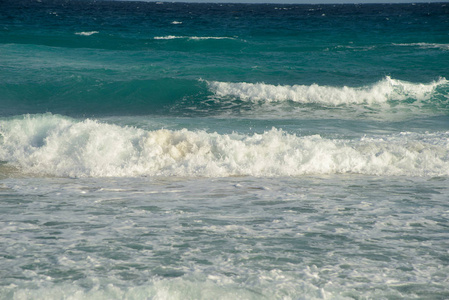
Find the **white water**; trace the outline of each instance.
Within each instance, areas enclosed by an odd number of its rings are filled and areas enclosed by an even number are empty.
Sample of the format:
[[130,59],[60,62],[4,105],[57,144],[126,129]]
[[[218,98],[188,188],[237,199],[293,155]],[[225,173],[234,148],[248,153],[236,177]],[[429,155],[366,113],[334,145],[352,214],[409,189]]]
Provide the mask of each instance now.
[[3,260],[0,299],[342,299],[365,298],[372,299],[413,297],[439,299],[449,295],[445,284],[448,278],[447,251],[447,178],[378,177],[347,175],[270,178],[236,177],[220,178],[87,178],[13,177],[3,179],[0,186],[1,208],[4,213],[0,229]]
[[77,32],[74,34],[78,35],[85,36],[90,36],[94,34],[98,34],[100,32],[96,31],[91,31],[87,32]]
[[262,83],[248,83],[242,82],[238,83],[211,81],[207,81],[210,90],[220,97],[237,97],[243,101],[260,102],[280,102],[288,100],[301,103],[316,103],[324,105],[334,106],[346,104],[380,104],[390,101],[401,101],[412,99],[419,101],[427,100],[431,98],[439,86],[448,86],[448,82],[444,77],[438,80],[427,84],[418,83],[414,83],[393,79],[388,76],[374,85],[356,88],[352,87],[342,87],[322,86],[315,84],[309,86],[305,85],[274,85]]
[[423,49],[432,49],[449,50],[449,44],[428,43],[423,43],[410,43],[392,44],[396,46],[411,47],[417,47]]
[[181,176],[221,177],[247,175],[260,177],[273,176],[296,176],[310,174],[358,174],[392,176],[442,176],[449,175],[449,132],[438,132],[421,134],[406,132],[384,136],[364,136],[354,139],[327,138],[316,135],[299,136],[273,128],[262,133],[246,134],[221,134],[199,130],[169,130],[163,129],[150,131],[137,128],[107,124],[92,120],[80,121],[53,115],[30,115],[19,118],[0,121],[0,159],[28,173],[75,177]]
[[232,40],[236,38],[230,37],[224,37],[204,36],[179,36],[169,35],[167,36],[158,36],[153,38],[156,40],[169,40],[178,39],[197,40],[215,40],[230,39]]

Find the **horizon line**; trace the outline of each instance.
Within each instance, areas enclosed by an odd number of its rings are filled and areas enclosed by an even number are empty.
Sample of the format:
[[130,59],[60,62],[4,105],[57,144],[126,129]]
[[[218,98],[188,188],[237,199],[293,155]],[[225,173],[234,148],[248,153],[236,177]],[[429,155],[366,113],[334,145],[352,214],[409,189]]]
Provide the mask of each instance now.
[[[404,0],[405,1],[399,0],[393,1],[389,0],[383,1],[374,0],[348,1],[343,1],[339,0],[335,1],[311,2],[301,1],[282,1],[284,0],[276,1],[270,1],[244,0],[240,1],[233,0],[201,1],[195,0],[191,1],[185,0],[94,0],[92,1],[111,2],[135,2],[158,3],[174,3],[197,4],[267,4],[290,5],[328,5],[326,4],[335,5],[348,5],[381,4],[408,4],[412,5],[417,4],[449,4],[449,2],[438,0],[433,1],[431,0],[414,1]],[[80,1],[85,1],[83,0],[77,0]]]

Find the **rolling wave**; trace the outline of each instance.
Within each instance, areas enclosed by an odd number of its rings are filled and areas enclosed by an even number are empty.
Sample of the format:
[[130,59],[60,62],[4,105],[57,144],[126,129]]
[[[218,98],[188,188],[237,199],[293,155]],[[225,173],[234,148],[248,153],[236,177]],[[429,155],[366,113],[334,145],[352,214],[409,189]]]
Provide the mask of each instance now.
[[171,130],[165,129],[150,131],[132,127],[124,127],[103,123],[88,119],[79,121],[51,114],[31,115],[0,121],[0,160],[17,167],[23,172],[67,177],[124,177],[147,176],[192,176],[207,177],[252,176],[266,177],[277,176],[296,176],[312,174],[360,174],[392,176],[396,175],[419,176],[449,176],[449,132],[423,133],[403,133],[381,137],[364,137],[357,139],[334,139],[324,138],[318,135],[300,136],[274,128],[259,134],[226,134],[210,133],[205,131]]
[[106,77],[109,75],[100,73],[93,76],[71,76],[59,78],[55,80],[48,79],[44,81],[30,82],[21,85],[5,82],[0,84],[0,116],[7,116],[20,115],[28,113],[44,113],[48,112],[72,116],[82,115],[86,116],[123,115],[135,115],[164,113],[178,101],[199,93],[197,80],[172,79],[168,78],[149,79],[129,78],[125,80],[107,79],[96,79],[102,76]]
[[413,100],[422,101],[431,99],[434,95],[438,94],[441,87],[448,87],[449,81],[444,78],[426,84],[420,83],[412,83],[405,81],[397,80],[387,76],[386,78],[370,86],[358,87],[341,87],[323,86],[315,84],[311,85],[276,85],[261,83],[251,83],[241,82],[237,83],[213,81],[207,81],[208,88],[218,97],[235,97],[243,101],[254,102],[278,102],[291,101],[306,104],[312,103],[316,104],[334,106],[348,104],[381,104],[390,101],[396,101]]
[[400,115],[409,116],[413,115],[446,114],[449,108],[449,82],[443,78],[430,83],[418,84],[392,79],[388,77],[370,86],[360,87],[333,87],[314,84],[310,85],[274,85],[261,83],[227,82],[172,78],[144,79],[131,77],[121,81],[106,72],[97,71],[91,76],[71,76],[26,83],[21,85],[7,82],[0,84],[0,116],[9,116],[50,112],[70,116],[98,117],[112,115],[145,115],[164,114],[184,116],[198,116],[207,115],[257,118],[269,115],[278,118],[295,118],[305,114],[311,116],[317,113],[324,116],[337,115],[344,118],[354,113],[354,117],[364,117],[396,118]]

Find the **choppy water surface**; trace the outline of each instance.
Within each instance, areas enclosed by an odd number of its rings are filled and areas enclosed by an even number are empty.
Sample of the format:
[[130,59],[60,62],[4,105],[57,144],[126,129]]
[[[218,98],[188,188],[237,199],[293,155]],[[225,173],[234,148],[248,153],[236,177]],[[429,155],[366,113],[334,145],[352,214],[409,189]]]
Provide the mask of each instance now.
[[20,1],[0,4],[0,130],[0,299],[437,299],[449,298],[449,183],[449,8],[445,3],[380,5],[273,5],[202,4],[90,1]]
[[414,179],[401,177],[386,179],[377,177],[348,175],[344,176],[313,176],[275,179],[246,177],[207,179],[165,178],[111,179],[20,178],[4,180],[2,185],[3,237],[3,297],[46,298],[188,298],[338,298],[401,298],[407,296],[440,299],[446,297],[448,230],[447,178]]

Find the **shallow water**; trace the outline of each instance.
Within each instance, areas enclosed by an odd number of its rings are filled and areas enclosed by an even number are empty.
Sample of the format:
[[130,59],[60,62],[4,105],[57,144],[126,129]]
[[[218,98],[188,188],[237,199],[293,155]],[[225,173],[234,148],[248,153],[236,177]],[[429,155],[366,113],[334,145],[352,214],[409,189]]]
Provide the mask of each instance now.
[[166,178],[76,179],[54,178],[15,178],[2,181],[3,245],[2,297],[29,298],[149,298],[270,298],[399,298],[411,296],[439,299],[447,297],[447,251],[448,189],[447,178],[416,178],[398,177],[385,179],[380,177],[347,175],[343,176],[315,176],[276,178],[233,177],[212,179]]

